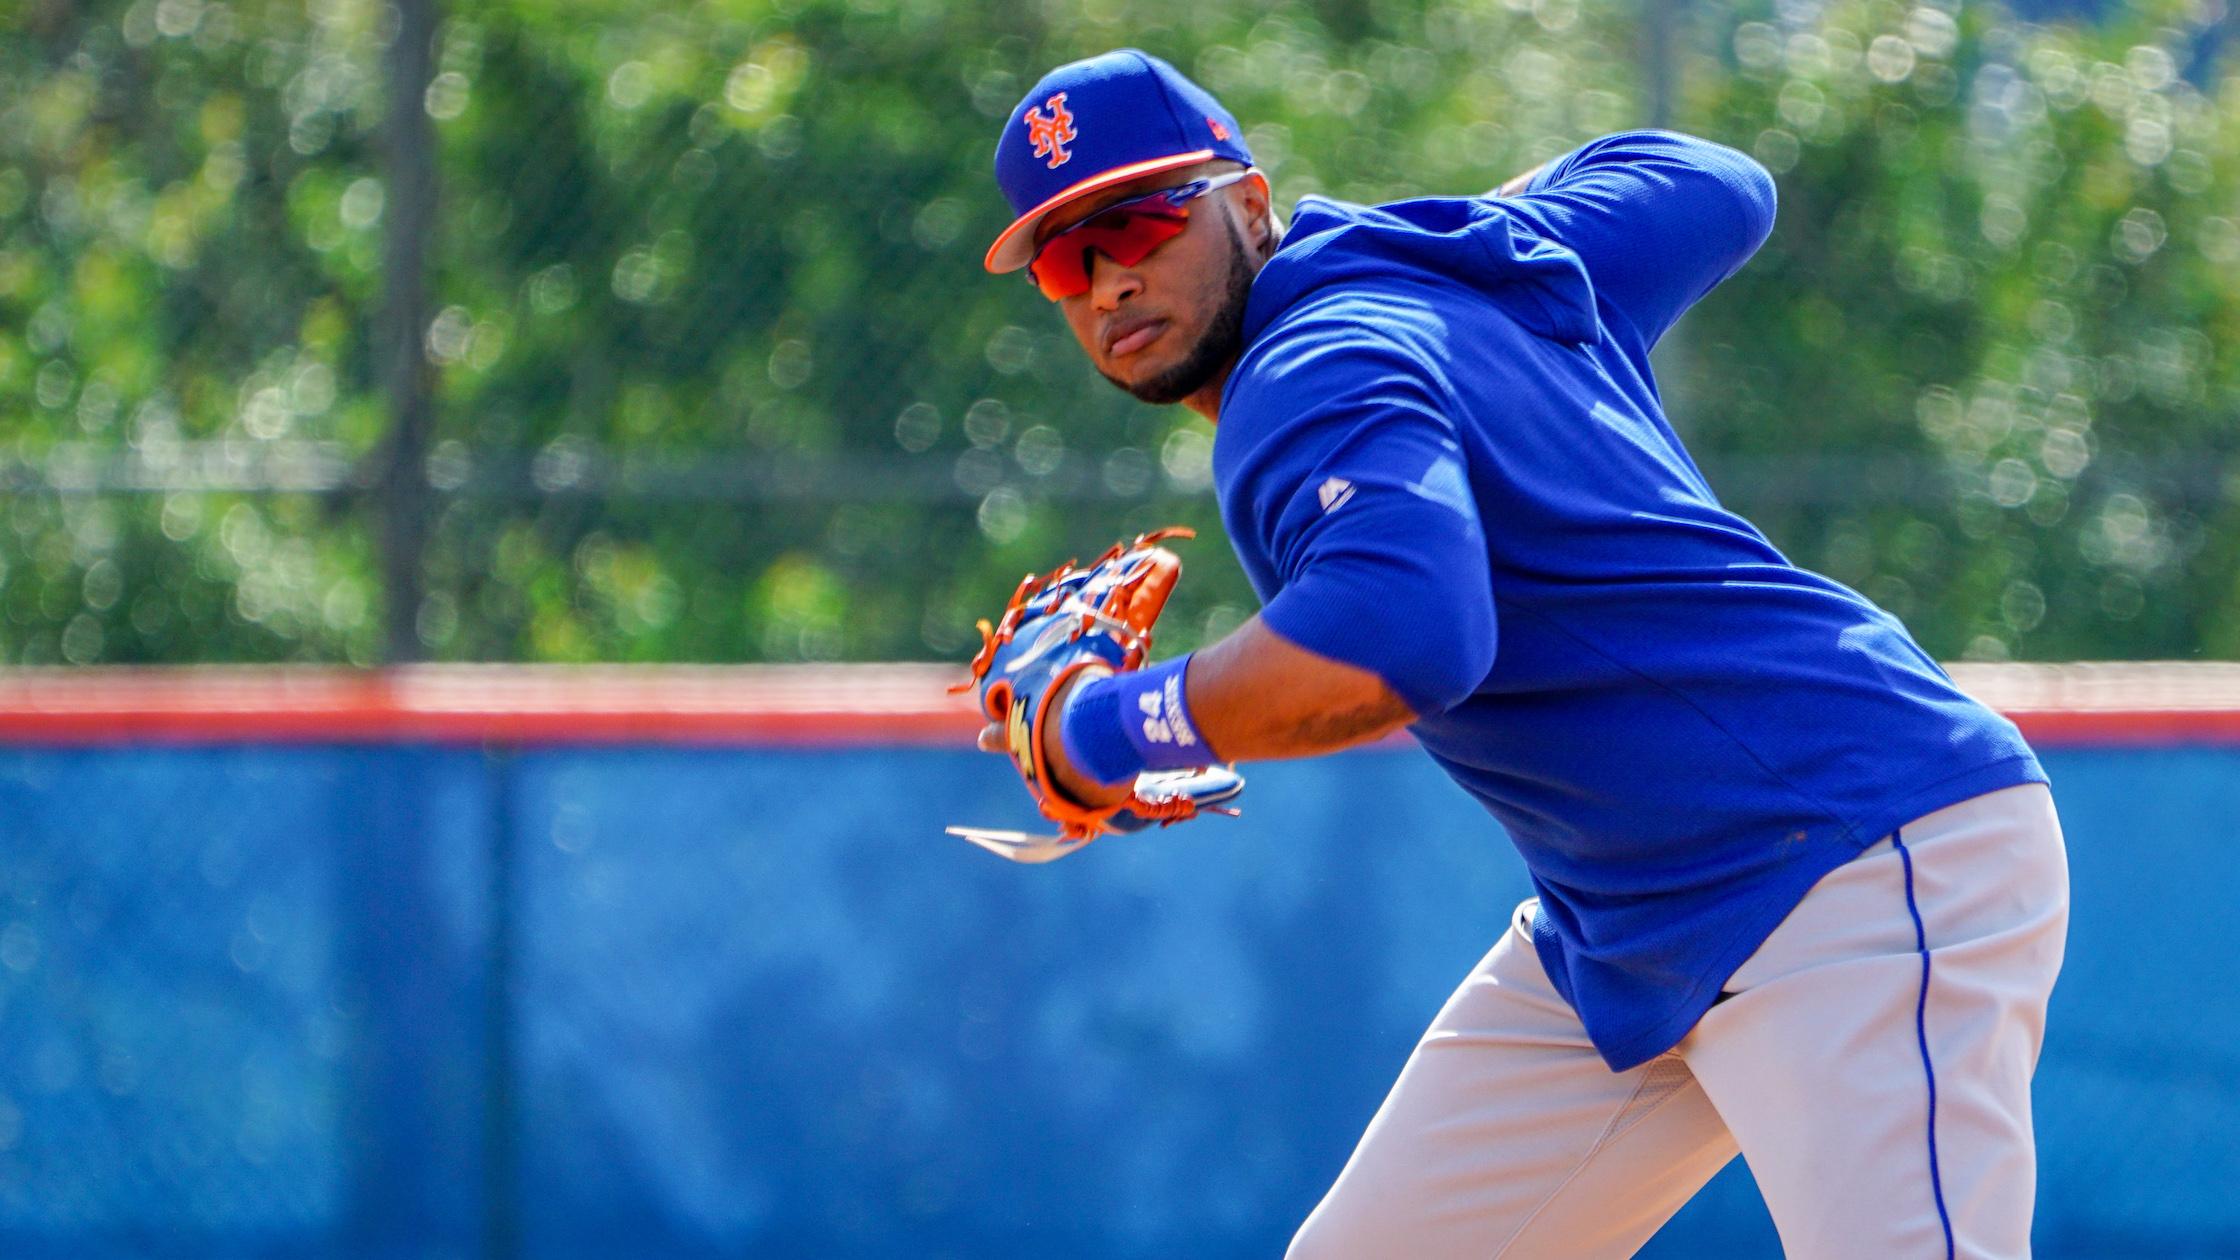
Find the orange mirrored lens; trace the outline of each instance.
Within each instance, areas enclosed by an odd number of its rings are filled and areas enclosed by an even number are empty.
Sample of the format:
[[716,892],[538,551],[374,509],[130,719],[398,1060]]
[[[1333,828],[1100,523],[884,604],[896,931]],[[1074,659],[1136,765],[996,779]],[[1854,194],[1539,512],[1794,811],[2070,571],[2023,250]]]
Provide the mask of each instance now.
[[1056,234],[1039,247],[1028,269],[1044,296],[1054,301],[1084,293],[1090,288],[1092,253],[1102,253],[1120,266],[1135,266],[1162,243],[1180,234],[1186,226],[1187,208],[1162,208],[1156,212],[1135,208],[1100,213]]

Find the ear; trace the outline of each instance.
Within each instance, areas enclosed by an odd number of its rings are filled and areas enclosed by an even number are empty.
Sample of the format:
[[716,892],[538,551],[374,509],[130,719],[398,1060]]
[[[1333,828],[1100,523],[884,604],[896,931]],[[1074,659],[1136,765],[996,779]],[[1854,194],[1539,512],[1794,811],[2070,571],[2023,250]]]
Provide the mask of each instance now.
[[1272,252],[1276,239],[1276,232],[1272,211],[1272,191],[1263,173],[1255,169],[1236,185],[1237,196],[1247,230],[1247,243],[1262,256]]

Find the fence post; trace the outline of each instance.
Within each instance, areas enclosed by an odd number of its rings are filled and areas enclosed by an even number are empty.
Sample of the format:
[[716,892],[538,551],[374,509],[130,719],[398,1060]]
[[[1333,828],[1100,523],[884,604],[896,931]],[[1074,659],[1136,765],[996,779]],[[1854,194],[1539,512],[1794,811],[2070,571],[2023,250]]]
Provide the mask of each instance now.
[[385,621],[385,660],[393,664],[420,659],[425,653],[416,625],[424,591],[422,573],[430,498],[425,466],[432,436],[434,375],[422,342],[428,321],[427,265],[435,227],[436,163],[432,125],[424,103],[432,72],[437,0],[392,0],[398,26],[387,57],[389,97],[386,124],[386,208],[385,265],[381,335],[385,389],[392,418],[379,477]]
[[1675,83],[1680,11],[1683,0],[1642,0],[1642,19],[1639,31],[1639,61],[1643,84],[1646,125],[1657,128],[1670,127]]
[[484,977],[482,1250],[483,1260],[513,1260],[520,1255],[517,1142],[519,1132],[514,1071],[515,1038],[514,1001],[520,888],[516,876],[516,829],[514,749],[491,741],[484,746],[483,757],[491,806],[487,844],[487,940]]

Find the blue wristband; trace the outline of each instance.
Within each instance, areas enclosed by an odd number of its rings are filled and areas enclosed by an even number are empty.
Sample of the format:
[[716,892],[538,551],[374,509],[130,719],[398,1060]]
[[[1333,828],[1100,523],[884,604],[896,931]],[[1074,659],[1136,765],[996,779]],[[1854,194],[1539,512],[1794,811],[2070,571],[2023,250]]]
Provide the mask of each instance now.
[[1189,655],[1166,663],[1082,684],[1069,696],[1060,724],[1061,744],[1074,768],[1106,785],[1128,782],[1143,771],[1194,769],[1217,763],[1189,716],[1184,684]]

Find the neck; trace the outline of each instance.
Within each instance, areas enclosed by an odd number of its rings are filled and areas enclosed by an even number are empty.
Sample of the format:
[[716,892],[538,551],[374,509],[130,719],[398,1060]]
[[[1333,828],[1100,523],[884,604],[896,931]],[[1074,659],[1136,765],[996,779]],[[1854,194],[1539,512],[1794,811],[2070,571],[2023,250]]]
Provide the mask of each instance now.
[[1220,404],[1226,384],[1236,364],[1236,357],[1232,358],[1222,366],[1207,383],[1196,392],[1181,400],[1182,405],[1197,413],[1210,424],[1217,424]]
[[[1182,404],[1197,413],[1210,424],[1218,425],[1218,413],[1226,385],[1240,356],[1232,355],[1200,390],[1182,400]],[[1254,278],[1282,244],[1283,224],[1271,214],[1269,218],[1270,230],[1257,249],[1249,250],[1246,254],[1248,265]]]

